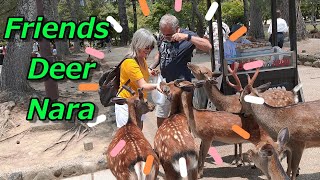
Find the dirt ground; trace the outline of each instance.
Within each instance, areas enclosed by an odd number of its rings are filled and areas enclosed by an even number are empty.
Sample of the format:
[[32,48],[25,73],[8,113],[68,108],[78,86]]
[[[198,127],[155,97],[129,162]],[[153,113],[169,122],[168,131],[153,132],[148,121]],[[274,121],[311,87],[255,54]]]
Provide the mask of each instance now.
[[[5,141],[1,140],[5,137],[0,138],[0,178],[1,175],[19,171],[24,172],[49,168],[50,169],[78,162],[83,164],[88,163],[96,163],[104,159],[103,153],[105,148],[108,144],[115,127],[114,122],[106,122],[99,125],[84,138],[77,142],[78,138],[74,138],[67,147],[61,154],[57,155],[62,148],[64,144],[62,143],[45,152],[43,151],[58,139],[58,137],[73,123],[66,123],[65,129],[33,130],[43,126],[42,122],[32,123],[25,120],[27,110],[15,107],[12,111],[10,116],[12,121],[19,126],[5,133],[6,137],[25,131],[16,136]],[[207,158],[206,168],[204,172],[204,179],[266,179],[258,170],[252,170],[249,166],[237,167],[230,165],[233,152],[233,145],[228,145],[216,144],[217,149],[225,163],[221,166],[216,166],[211,158]],[[73,102],[90,101],[98,105],[99,111],[97,114],[106,114],[106,109],[101,106],[97,92],[79,92],[77,89],[79,82],[65,81],[59,83],[60,101],[65,102]],[[320,85],[318,80],[320,77],[320,69],[311,67],[299,66],[299,72],[303,87],[304,94],[306,101],[316,100],[320,98]],[[302,158],[300,175],[299,179],[320,179],[320,160],[318,156],[320,148],[313,148],[305,151]],[[114,47],[111,53],[105,53],[106,57],[102,63],[102,71],[118,63],[126,52],[126,48],[120,47]],[[298,52],[305,50],[311,54],[320,54],[319,46],[320,40],[309,39],[298,43]],[[209,64],[209,56],[206,54],[196,54],[193,60],[197,63],[205,65]],[[149,126],[154,128],[144,131],[149,140],[153,139],[156,127],[154,120]],[[79,61],[85,61],[88,56],[81,52],[80,54],[69,57],[68,61],[76,60]],[[31,84],[36,90],[40,90],[44,92],[43,82],[32,82]],[[94,149],[90,151],[84,151],[83,142],[93,142]],[[102,72],[95,71],[91,82],[97,82]],[[245,152],[250,148],[250,144],[245,144],[243,152]],[[148,60],[148,64],[151,64],[154,50]],[[71,136],[74,131],[68,133],[64,139]],[[154,114],[150,112],[149,117],[155,118]],[[78,174],[72,172],[69,176]],[[64,177],[68,177],[67,173]]]

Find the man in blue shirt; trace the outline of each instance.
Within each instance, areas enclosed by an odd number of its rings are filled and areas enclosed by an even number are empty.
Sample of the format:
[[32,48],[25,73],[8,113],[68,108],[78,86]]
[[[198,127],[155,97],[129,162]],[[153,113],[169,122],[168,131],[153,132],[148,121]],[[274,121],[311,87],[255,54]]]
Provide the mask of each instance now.
[[[236,48],[238,44],[248,44],[252,43],[248,40],[242,37],[239,37],[236,41],[232,41],[228,38],[224,44],[224,56],[226,59],[231,58],[237,57],[237,55]],[[229,34],[229,36],[233,33],[237,31],[241,26],[242,25],[236,24],[234,25],[233,25]],[[228,59],[228,64],[231,64],[235,61],[229,60]]]
[[[159,52],[157,54],[155,58],[155,62],[150,66],[151,69],[155,68],[160,64],[161,75],[169,82],[178,79],[183,79],[191,81],[192,77],[191,71],[187,67],[187,63],[191,61],[193,50],[197,48],[203,51],[209,51],[212,47],[209,41],[206,39],[198,37],[195,33],[185,29],[180,28],[178,19],[174,16],[170,14],[166,14],[160,19],[159,26],[161,34],[158,48]],[[168,102],[163,105],[158,105],[156,111],[158,127],[162,124],[163,120],[169,116],[170,106]]]

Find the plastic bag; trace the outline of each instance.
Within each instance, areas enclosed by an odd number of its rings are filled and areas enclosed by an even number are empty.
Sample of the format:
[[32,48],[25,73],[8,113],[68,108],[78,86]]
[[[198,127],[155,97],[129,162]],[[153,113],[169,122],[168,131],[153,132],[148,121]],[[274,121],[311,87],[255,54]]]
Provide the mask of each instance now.
[[[164,104],[166,100],[166,96],[160,92],[156,89],[154,90],[152,90],[151,93],[152,99],[154,103],[158,105],[162,105]],[[157,76],[152,76],[150,79],[151,83],[161,84],[160,83],[161,81],[165,82],[165,80],[160,74]]]

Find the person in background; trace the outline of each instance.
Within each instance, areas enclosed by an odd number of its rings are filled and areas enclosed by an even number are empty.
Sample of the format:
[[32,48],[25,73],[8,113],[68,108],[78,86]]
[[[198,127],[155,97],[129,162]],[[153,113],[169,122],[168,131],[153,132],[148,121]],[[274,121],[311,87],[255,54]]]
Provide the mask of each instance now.
[[106,39],[106,44],[107,48],[106,46],[108,52],[111,52],[111,44],[112,46],[111,41],[111,35],[109,34]]
[[40,50],[39,43],[35,40],[33,40],[33,43],[32,50],[33,48],[32,53],[33,53],[37,55],[37,57],[41,57],[39,52]]
[[3,62],[4,56],[3,51],[4,50],[0,49],[0,76],[1,78],[1,74]]
[[[152,69],[156,68],[160,63],[160,69],[162,77],[166,79],[167,83],[173,81],[177,79],[184,79],[191,82],[192,76],[191,71],[187,68],[187,63],[190,62],[193,54],[193,50],[197,48],[203,51],[209,51],[212,47],[208,40],[197,36],[197,34],[193,32],[179,27],[179,20],[174,16],[170,14],[166,14],[160,19],[159,26],[161,34],[158,47],[158,52],[155,57],[155,62],[149,67]],[[157,105],[156,108],[157,124],[159,128],[163,121],[163,120],[169,116],[170,110],[170,103],[168,100],[162,105]]]
[[[214,52],[214,56],[216,63],[216,67],[215,71],[218,71],[221,63],[220,61],[219,50],[219,46],[218,29],[218,25],[216,21],[212,23],[213,31],[212,37],[213,37]],[[223,22],[222,23],[223,40],[224,44],[228,38],[228,34],[230,33],[230,29],[228,25]],[[205,38],[208,39],[209,39],[209,27],[207,27],[205,34]]]
[[[156,41],[152,33],[145,29],[140,29],[135,32],[133,36],[132,41],[129,47],[129,51],[125,57],[125,59],[120,67],[120,87],[118,96],[124,98],[129,98],[133,96],[126,90],[121,87],[126,84],[133,90],[138,93],[137,88],[143,88],[144,92],[144,98],[147,98],[147,91],[156,90],[162,92],[158,84],[154,84],[148,83],[149,79],[149,75],[154,73],[153,71],[149,70],[147,65],[146,60],[148,56],[155,46],[156,45]],[[115,104],[115,111],[117,127],[119,128],[123,126],[127,123],[128,119],[128,108],[127,104],[121,105]],[[145,118],[144,114],[141,118],[142,122]]]
[[[239,24],[234,24],[231,28],[231,30],[225,43],[224,44],[224,57],[227,58],[233,58],[237,56],[237,54],[236,49],[238,45],[245,44],[249,44],[252,42],[248,40],[243,36],[240,37],[235,41],[234,42],[229,39],[230,36],[240,28],[241,28],[241,25]],[[233,63],[235,61],[228,60],[228,63],[229,65]]]
[[[276,45],[280,47],[281,48],[283,47],[285,34],[286,33],[288,32],[288,28],[287,24],[285,20],[281,18],[281,11],[279,10],[276,11],[277,23],[277,41]],[[270,23],[270,25],[268,29],[268,33],[270,34],[269,41],[271,44],[272,42],[272,23]]]

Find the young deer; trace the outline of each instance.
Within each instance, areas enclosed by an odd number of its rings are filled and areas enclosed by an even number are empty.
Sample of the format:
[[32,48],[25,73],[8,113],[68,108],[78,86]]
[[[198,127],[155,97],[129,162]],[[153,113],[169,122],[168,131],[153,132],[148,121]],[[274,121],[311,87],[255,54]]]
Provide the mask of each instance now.
[[238,125],[250,133],[250,138],[247,140],[255,144],[260,142],[262,135],[257,124],[251,119],[245,119],[238,115],[223,111],[202,110],[198,110],[193,108],[192,99],[192,93],[194,88],[200,86],[205,82],[197,82],[196,84],[186,81],[176,81],[161,85],[164,93],[173,101],[176,102],[173,104],[178,104],[181,111],[186,115],[188,119],[188,123],[193,133],[194,134],[201,139],[201,144],[200,148],[198,166],[198,170],[199,176],[202,176],[205,159],[208,151],[211,145],[212,141],[217,141],[227,143],[240,143],[247,141],[234,132],[231,127],[234,125]]
[[[237,114],[241,113],[242,105],[240,102],[240,95],[236,94],[237,95],[223,95],[220,91],[216,86],[217,82],[213,79],[215,75],[208,68],[189,63],[188,67],[192,72],[195,77],[199,80],[207,80],[204,85],[207,95],[217,108],[217,110],[221,111],[225,111]],[[256,89],[265,91],[261,95],[269,105],[276,107],[280,107],[296,103],[298,102],[297,91],[289,91],[278,89],[267,89],[268,85],[262,85]],[[239,77],[237,75],[237,71],[240,64],[236,63],[233,71],[229,66],[228,69],[236,81],[236,85],[230,83],[228,79],[228,84],[239,92],[243,90]],[[239,147],[240,156],[241,156],[242,148],[241,143]],[[237,159],[237,147],[235,144],[235,156]],[[258,74],[254,75],[257,76]],[[266,134],[265,132],[262,133]]]
[[[284,107],[273,107],[265,103],[261,105],[248,103],[244,101],[244,97],[249,94],[260,97],[260,95],[252,86],[255,80],[255,75],[251,80],[249,76],[248,77],[249,84],[244,88],[240,98],[244,108],[243,107],[244,112],[248,114],[252,114],[257,122],[263,129],[267,131],[272,138],[276,138],[277,133],[280,129],[284,127],[288,127],[290,131],[291,137],[287,145],[288,149],[288,154],[287,158],[288,164],[287,174],[290,175],[292,171],[292,179],[296,179],[297,172],[302,155],[305,148],[314,147],[320,147],[320,135],[319,131],[320,125],[320,112],[318,109],[320,106],[320,100],[300,103]],[[259,73],[259,70],[257,69],[255,74]],[[299,88],[293,88],[297,90]]]
[[289,141],[289,132],[288,128],[282,128],[278,134],[277,141],[278,142],[274,142],[272,139],[269,141],[261,141],[254,149],[250,149],[247,153],[250,160],[253,161],[256,166],[266,175],[269,180],[289,180],[290,178],[286,173],[283,168],[279,160],[278,151],[284,149],[286,145]]
[[[197,175],[198,155],[195,142],[193,137],[189,130],[188,124],[186,116],[182,113],[182,109],[178,96],[172,93],[171,100],[171,113],[169,117],[163,121],[162,125],[158,129],[155,136],[154,141],[154,146],[155,150],[158,155],[163,168],[165,172],[165,179],[172,180],[181,179],[180,173],[179,162],[179,158],[185,158],[188,172],[188,179],[193,180],[197,179]],[[163,84],[161,84],[161,88],[163,89]]]
[[[119,104],[128,104],[129,118],[127,124],[119,129],[117,131],[106,152],[107,160],[110,169],[113,174],[117,179],[122,180],[134,179],[138,180],[143,179],[148,179],[153,180],[157,177],[159,169],[159,161],[157,156],[154,152],[150,144],[144,136],[141,130],[137,125],[141,120],[142,114],[146,114],[148,112],[153,111],[155,106],[144,101],[143,97],[143,93],[141,89],[138,89],[139,95],[137,95],[127,99],[123,98],[114,98],[112,102]],[[146,161],[148,155],[152,155],[154,158],[152,166],[151,171],[146,177],[143,172],[143,168]],[[111,156],[110,153],[120,140],[124,140],[126,143],[124,148],[114,157]]]

